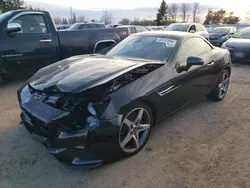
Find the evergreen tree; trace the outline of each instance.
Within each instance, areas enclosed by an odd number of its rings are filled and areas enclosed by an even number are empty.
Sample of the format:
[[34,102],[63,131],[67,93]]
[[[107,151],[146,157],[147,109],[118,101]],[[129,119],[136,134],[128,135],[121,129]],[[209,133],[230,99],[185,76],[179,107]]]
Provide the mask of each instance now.
[[2,13],[12,10],[20,9],[24,8],[23,6],[24,4],[23,0],[0,0],[0,9],[2,12]]
[[166,19],[167,11],[168,7],[165,1],[166,0],[163,0],[161,3],[159,10],[158,8],[157,18],[156,16],[156,21],[157,25],[163,25],[165,24],[167,20],[166,21],[167,17]]

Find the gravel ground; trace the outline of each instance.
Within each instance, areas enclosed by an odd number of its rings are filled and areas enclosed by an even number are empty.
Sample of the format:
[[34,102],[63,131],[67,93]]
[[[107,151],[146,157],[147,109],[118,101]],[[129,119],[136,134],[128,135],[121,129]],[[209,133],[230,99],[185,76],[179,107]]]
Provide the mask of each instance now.
[[190,105],[184,109],[157,124],[152,131],[151,137],[144,149],[135,156],[91,170],[73,169],[58,162],[54,157],[47,153],[45,148],[37,141],[32,139],[31,135],[24,128],[19,126],[19,115],[20,111],[16,97],[16,90],[23,81],[10,81],[0,86],[0,188],[11,187],[28,187],[32,188],[37,187],[60,187],[75,188],[79,187],[108,188],[119,188],[123,187],[136,188],[158,187],[169,188],[250,188],[250,114],[250,66],[244,65],[238,65],[233,67],[232,78],[229,92],[224,101],[218,103],[202,100]]

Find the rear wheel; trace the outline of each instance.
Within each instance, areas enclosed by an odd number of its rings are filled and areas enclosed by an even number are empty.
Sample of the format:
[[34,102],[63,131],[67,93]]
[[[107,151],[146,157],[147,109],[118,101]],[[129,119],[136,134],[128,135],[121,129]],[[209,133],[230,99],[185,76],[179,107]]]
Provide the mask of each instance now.
[[123,120],[120,128],[119,137],[119,143],[121,151],[124,157],[125,156],[131,156],[135,154],[141,150],[146,143],[150,135],[153,119],[152,114],[150,108],[146,105],[142,103],[139,103],[141,104],[131,106],[123,115]]
[[226,96],[229,86],[230,78],[230,74],[228,70],[224,69],[222,72],[220,77],[216,85],[213,90],[207,97],[209,100],[220,101]]

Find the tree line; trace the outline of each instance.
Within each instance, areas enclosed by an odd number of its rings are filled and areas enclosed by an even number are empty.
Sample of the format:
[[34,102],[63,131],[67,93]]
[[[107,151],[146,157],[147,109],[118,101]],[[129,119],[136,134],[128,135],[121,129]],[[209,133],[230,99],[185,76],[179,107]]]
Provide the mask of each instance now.
[[219,11],[214,11],[210,9],[207,14],[206,18],[204,22],[204,24],[237,24],[240,20],[240,18],[236,16],[235,16],[233,12],[228,13],[223,9],[217,10]]
[[167,25],[171,23],[182,22],[187,22],[190,18],[190,11],[191,13],[193,22],[200,22],[199,15],[201,11],[200,4],[199,2],[187,3],[183,3],[179,4],[175,3],[172,3],[168,5],[165,0],[162,0],[160,6],[156,15],[156,19],[152,20],[138,20],[130,21],[130,20],[126,18],[122,19],[119,23],[122,24],[126,24],[145,25],[155,25],[159,26],[163,25]]
[[[186,22],[190,21],[195,22],[200,22],[200,14],[202,10],[199,2],[187,3],[182,3],[178,4],[176,3],[172,3],[168,5],[165,0],[162,0],[155,19],[153,20],[143,19],[145,20],[137,20],[139,19],[129,20],[128,18],[124,18],[118,23],[125,25],[131,24],[132,25],[167,25],[171,23],[180,22]],[[209,9],[206,16],[204,24],[235,24],[239,22],[240,18],[234,15],[233,11],[228,13],[223,9],[221,9],[216,11]],[[20,9],[25,8],[31,10],[44,10],[37,7],[35,8],[31,6],[24,6],[24,0],[0,0],[0,13],[3,13],[12,10]],[[78,22],[82,22],[86,21],[86,20],[83,14],[77,16],[73,11],[70,18],[60,17],[54,17],[54,22],[57,24],[72,24]],[[90,21],[95,22],[102,22],[107,25],[113,23],[114,18],[111,12],[105,10],[102,15],[100,20],[91,19]],[[250,10],[246,15],[245,22],[250,24]]]
[[[121,24],[146,25],[155,25],[159,26],[163,25],[167,25],[171,23],[181,22],[185,23],[186,22],[200,22],[200,15],[203,10],[202,9],[199,2],[188,3],[184,2],[179,4],[175,3],[172,3],[168,5],[165,0],[162,0],[156,16],[156,19],[152,20],[137,20],[131,21],[127,18],[122,19],[119,23]],[[207,14],[204,24],[235,24],[239,22],[240,18],[236,16],[235,16],[233,12],[228,13],[223,9],[217,10],[219,11],[214,11],[210,9]],[[250,22],[250,10],[248,14],[249,16],[245,19],[249,18],[247,22]]]

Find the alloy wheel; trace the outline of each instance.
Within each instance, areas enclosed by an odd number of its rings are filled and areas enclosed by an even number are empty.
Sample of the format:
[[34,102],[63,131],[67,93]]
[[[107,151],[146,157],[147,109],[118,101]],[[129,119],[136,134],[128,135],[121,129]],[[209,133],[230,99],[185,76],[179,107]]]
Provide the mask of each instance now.
[[222,80],[220,84],[219,85],[219,89],[218,96],[221,100],[226,94],[229,86],[229,76],[228,72],[224,72],[222,76]]
[[119,137],[119,143],[122,150],[127,153],[131,153],[135,152],[141,148],[146,142],[150,132],[151,125],[151,121],[149,113],[146,109],[142,108],[136,108],[129,112],[122,122]]

